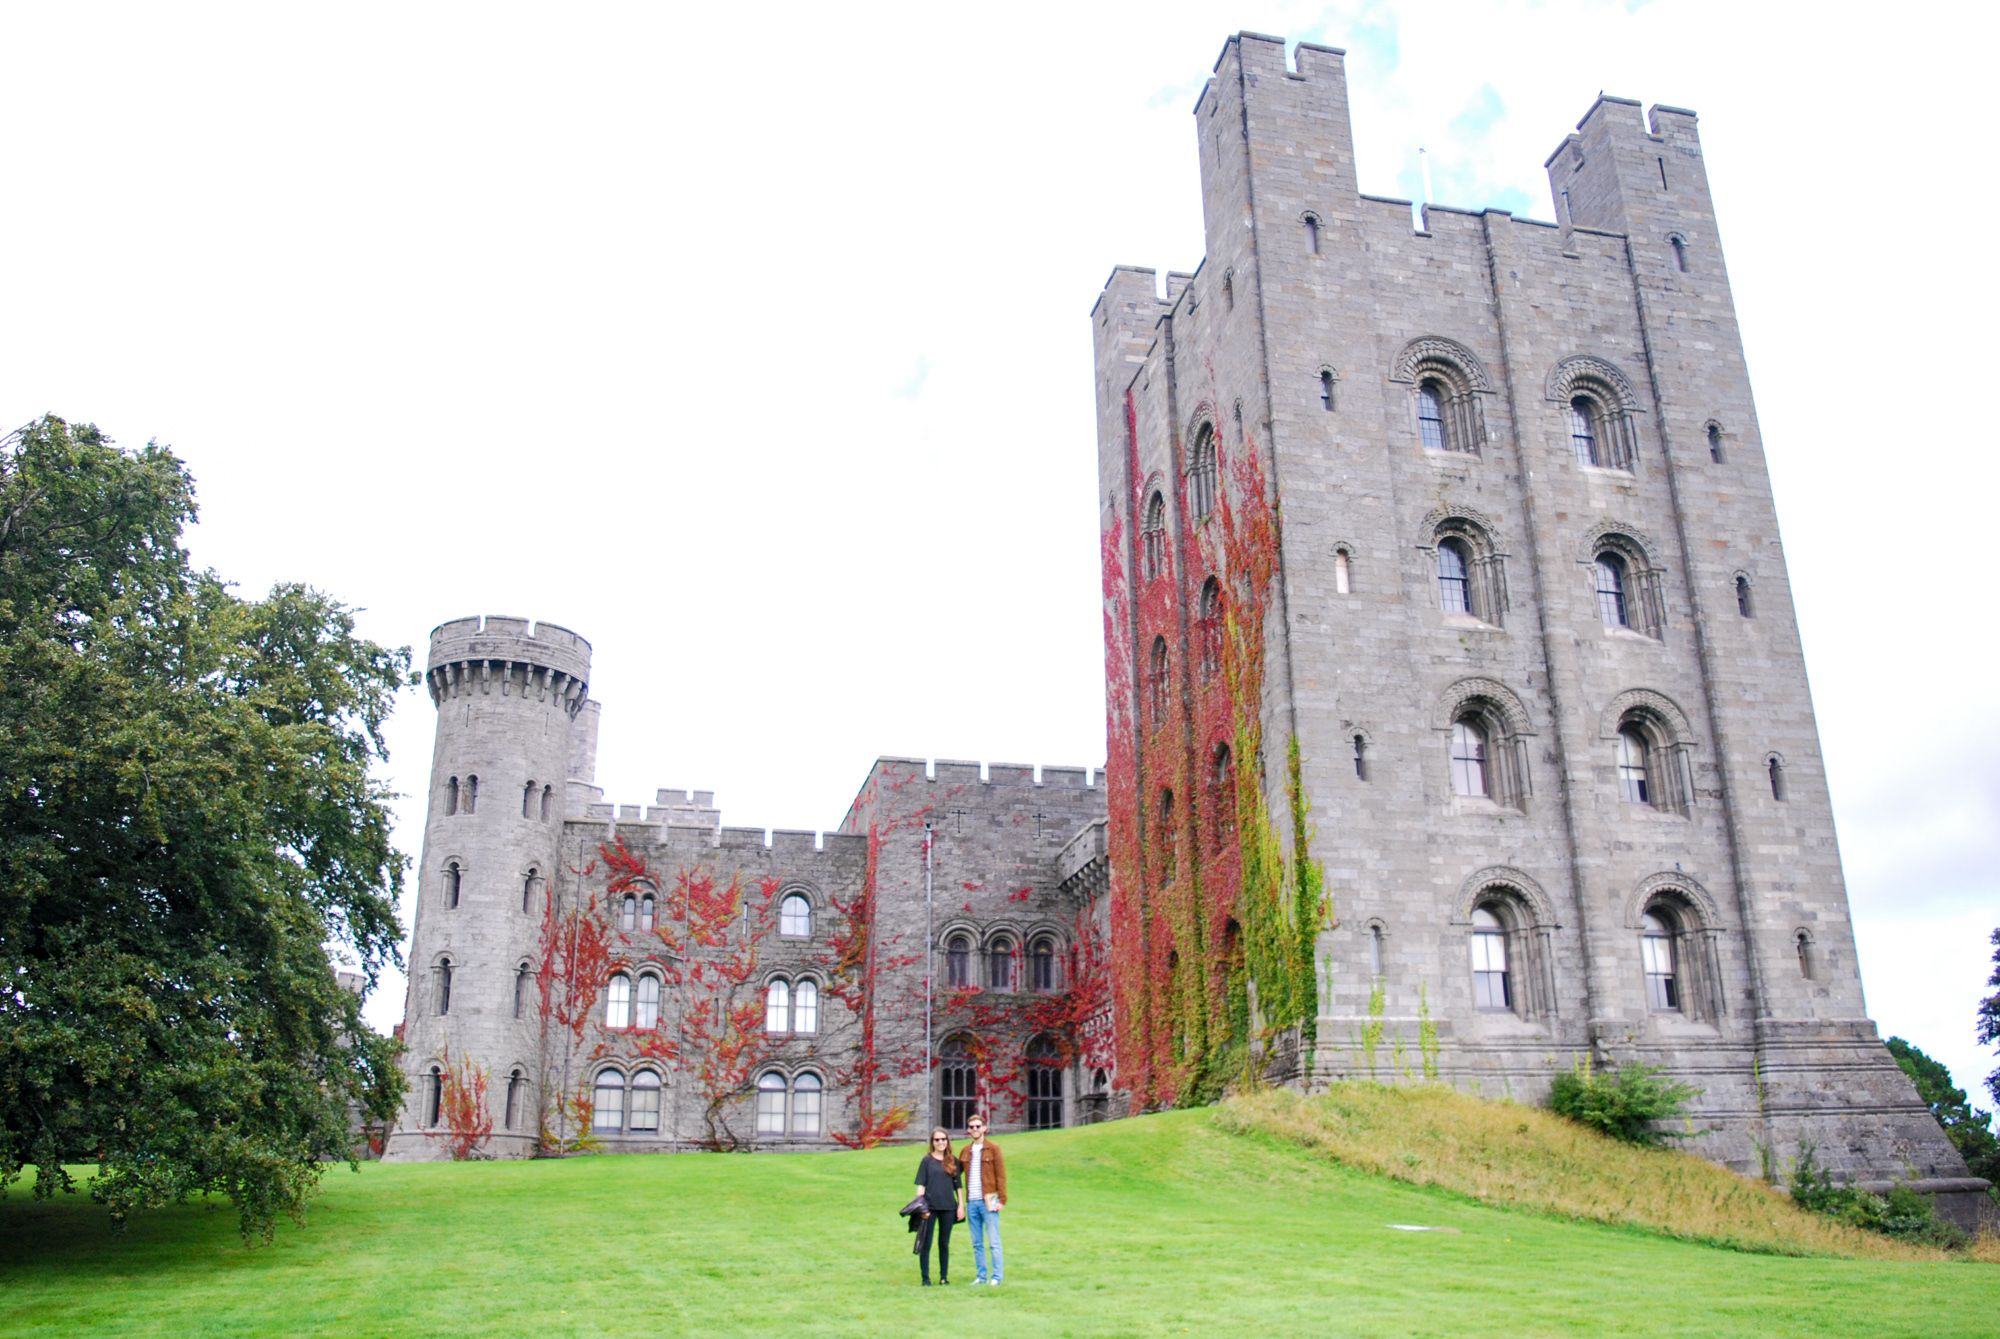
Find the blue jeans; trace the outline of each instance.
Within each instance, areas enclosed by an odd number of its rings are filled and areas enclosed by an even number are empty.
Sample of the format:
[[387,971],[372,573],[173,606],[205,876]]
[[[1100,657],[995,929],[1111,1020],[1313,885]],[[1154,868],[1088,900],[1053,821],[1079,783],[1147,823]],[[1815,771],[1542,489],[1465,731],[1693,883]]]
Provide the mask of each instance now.
[[1000,1280],[1004,1273],[1000,1226],[1000,1213],[988,1209],[984,1197],[968,1201],[968,1222],[971,1230],[973,1262],[977,1281],[984,1282],[988,1279],[987,1249],[990,1243],[990,1278]]

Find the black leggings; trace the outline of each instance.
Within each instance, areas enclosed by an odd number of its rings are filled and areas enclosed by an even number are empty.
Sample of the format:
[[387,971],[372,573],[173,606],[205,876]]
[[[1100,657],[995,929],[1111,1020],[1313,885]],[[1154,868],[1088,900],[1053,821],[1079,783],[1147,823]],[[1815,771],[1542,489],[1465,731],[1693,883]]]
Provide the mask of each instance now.
[[921,1219],[918,1228],[917,1254],[922,1278],[929,1281],[929,1253],[933,1231],[935,1227],[939,1280],[948,1279],[949,1241],[955,1218],[955,1211],[929,1214]]

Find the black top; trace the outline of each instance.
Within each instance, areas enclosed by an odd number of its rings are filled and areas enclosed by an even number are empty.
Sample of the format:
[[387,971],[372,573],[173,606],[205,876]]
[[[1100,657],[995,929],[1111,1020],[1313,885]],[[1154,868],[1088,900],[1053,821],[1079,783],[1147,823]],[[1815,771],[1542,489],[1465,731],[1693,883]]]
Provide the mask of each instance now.
[[928,1206],[932,1213],[955,1214],[958,1202],[957,1196],[958,1178],[947,1171],[943,1163],[927,1152],[920,1162],[914,1184],[922,1188]]

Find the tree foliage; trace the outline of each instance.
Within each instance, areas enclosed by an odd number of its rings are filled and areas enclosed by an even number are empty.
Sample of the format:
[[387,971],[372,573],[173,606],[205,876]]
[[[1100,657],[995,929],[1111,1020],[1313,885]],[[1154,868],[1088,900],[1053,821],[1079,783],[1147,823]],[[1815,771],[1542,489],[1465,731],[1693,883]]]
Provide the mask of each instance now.
[[46,417],[0,442],[0,746],[0,1190],[34,1164],[37,1197],[75,1189],[63,1163],[97,1163],[89,1191],[120,1223],[130,1212],[213,1191],[229,1196],[247,1234],[269,1235],[278,1212],[299,1218],[326,1159],[351,1157],[350,1102],[380,1121],[399,1107],[403,1087],[392,1044],[360,1022],[360,999],[337,982],[328,949],[352,955],[371,988],[385,962],[400,961],[395,907],[404,859],[391,847],[387,793],[367,776],[370,760],[387,757],[380,728],[409,672],[409,653],[357,639],[350,610],[306,586],[278,585],[264,601],[238,599],[215,573],[194,570],[178,540],[196,514],[192,478],[168,448],[119,451],[93,427]]
[[[1978,1040],[1985,1045],[2000,1045],[2000,989],[1980,1002],[1976,1015],[1976,1031]],[[2000,928],[1995,928],[1989,940],[1994,944],[1993,970],[1987,981],[1988,985],[2000,987]],[[1996,1103],[2000,1103],[2000,1067],[1996,1067],[1986,1078],[1985,1083],[1989,1094]]]
[[1948,1068],[1899,1036],[1888,1039],[1887,1046],[1945,1132],[1965,1160],[1972,1174],[2000,1184],[2000,1141],[1990,1129],[1991,1114],[1971,1107],[1967,1092],[1955,1086]]

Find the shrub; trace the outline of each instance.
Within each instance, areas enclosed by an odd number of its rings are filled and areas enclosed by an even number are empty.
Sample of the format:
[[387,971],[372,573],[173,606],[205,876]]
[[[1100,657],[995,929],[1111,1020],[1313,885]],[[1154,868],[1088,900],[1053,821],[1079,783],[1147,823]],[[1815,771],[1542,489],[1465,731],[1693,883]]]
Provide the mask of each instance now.
[[1885,1196],[1833,1182],[1830,1171],[1817,1165],[1815,1145],[1802,1140],[1790,1180],[1790,1193],[1798,1206],[1862,1229],[1907,1241],[1944,1249],[1958,1249],[1968,1245],[1968,1236],[1952,1222],[1937,1217],[1932,1199],[1903,1185],[1893,1186]]
[[1647,1146],[1659,1146],[1668,1138],[1692,1137],[1699,1133],[1689,1128],[1685,1133],[1656,1129],[1654,1122],[1685,1118],[1685,1102],[1704,1091],[1658,1077],[1658,1066],[1626,1065],[1607,1072],[1596,1071],[1587,1056],[1553,1081],[1548,1105],[1552,1111],[1625,1142]]

